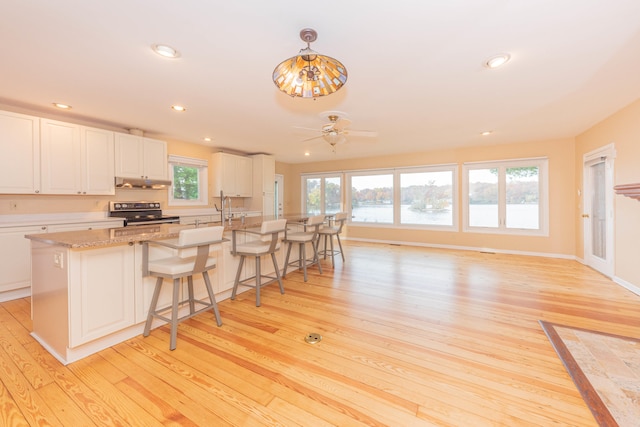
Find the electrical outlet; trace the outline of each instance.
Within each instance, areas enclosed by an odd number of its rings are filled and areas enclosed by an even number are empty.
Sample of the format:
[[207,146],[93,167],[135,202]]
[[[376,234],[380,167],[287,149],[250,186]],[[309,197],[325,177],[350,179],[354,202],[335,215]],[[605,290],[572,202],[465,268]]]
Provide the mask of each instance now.
[[18,205],[17,201],[9,201],[9,209],[12,210],[16,210],[18,209]]
[[55,267],[62,269],[64,268],[64,254],[61,252],[55,252],[53,261]]

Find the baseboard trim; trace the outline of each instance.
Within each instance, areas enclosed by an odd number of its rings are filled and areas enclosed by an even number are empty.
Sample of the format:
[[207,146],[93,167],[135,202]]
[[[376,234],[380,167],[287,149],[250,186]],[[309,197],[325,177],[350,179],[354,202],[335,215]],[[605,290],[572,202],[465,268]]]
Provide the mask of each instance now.
[[350,237],[342,240],[358,241],[372,243],[376,243],[411,246],[458,250],[495,253],[532,256],[543,257],[558,258],[563,259],[576,260],[576,256],[572,255],[562,254],[544,253],[525,251],[520,251],[480,247],[436,244],[420,242],[398,241],[373,239],[357,238]]

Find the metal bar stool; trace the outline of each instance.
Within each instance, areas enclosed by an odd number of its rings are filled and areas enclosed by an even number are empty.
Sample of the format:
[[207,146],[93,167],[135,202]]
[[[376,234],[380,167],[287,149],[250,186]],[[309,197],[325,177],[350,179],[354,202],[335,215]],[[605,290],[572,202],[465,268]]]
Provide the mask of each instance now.
[[[176,249],[178,253],[174,256],[147,262],[143,264],[147,266],[146,274],[157,277],[156,283],[149,310],[143,334],[146,338],[149,334],[154,316],[171,324],[170,351],[176,348],[178,323],[209,309],[213,311],[218,326],[222,325],[219,312],[208,274],[208,271],[216,267],[216,259],[209,256],[211,246],[219,244],[224,241],[223,236],[224,227],[218,226],[193,229],[180,230],[178,240],[150,241],[144,242],[144,258],[148,260],[148,245],[156,245]],[[170,306],[158,309],[157,305],[162,286],[165,278],[173,280],[172,302]],[[193,282],[193,275],[202,273],[210,301],[198,300],[194,299]],[[188,285],[188,299],[180,301],[180,286],[182,277],[187,277]],[[189,314],[178,317],[179,306],[188,302],[189,306]],[[170,309],[172,315],[168,317],[161,314]],[[196,311],[195,304],[199,304],[203,306]]]
[[[320,273],[322,274],[322,268],[319,262],[318,251],[318,234],[320,225],[324,222],[325,216],[323,215],[311,216],[304,225],[304,231],[289,233],[287,229],[283,243],[288,243],[288,246],[283,275],[285,277],[289,265],[296,265],[303,270],[305,283],[308,279],[307,274],[307,267],[317,264]],[[298,260],[289,261],[292,246],[297,243],[299,247],[299,255]],[[306,243],[312,243],[313,255],[312,259],[307,259],[306,252]]]
[[[344,224],[347,219],[347,213],[345,212],[335,213],[332,226],[320,228],[319,232],[318,245],[319,247],[320,239],[324,237],[324,242],[323,249],[318,252],[319,255],[323,255],[324,259],[329,255],[331,255],[332,265],[335,269],[335,256],[340,254],[344,263],[345,259],[339,235],[342,231]],[[335,250],[334,247],[333,236],[335,236],[339,246],[339,250]],[[329,239],[330,249],[327,249],[327,239]]]
[[[280,288],[280,293],[284,295],[284,289],[275,253],[280,248],[280,239],[284,234],[286,230],[286,219],[277,219],[263,222],[259,231],[250,229],[238,230],[233,230],[232,239],[232,255],[240,255],[240,260],[231,297],[232,301],[235,299],[238,286],[247,286],[256,288],[256,306],[261,306],[260,293],[260,289],[265,286],[277,280]],[[256,269],[255,275],[245,279],[240,280],[242,268],[246,257],[255,257]],[[260,256],[270,254],[275,270],[275,277],[261,274],[261,261]],[[252,234],[260,237],[243,243],[237,243],[237,233]],[[262,283],[262,278],[271,279],[269,282]],[[248,283],[255,278],[255,284]]]

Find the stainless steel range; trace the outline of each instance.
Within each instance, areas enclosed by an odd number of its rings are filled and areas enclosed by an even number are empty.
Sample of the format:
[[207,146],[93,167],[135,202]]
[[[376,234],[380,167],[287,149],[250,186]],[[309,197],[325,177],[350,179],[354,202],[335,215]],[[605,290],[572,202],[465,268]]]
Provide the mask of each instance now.
[[111,201],[109,205],[109,217],[125,218],[124,226],[160,224],[165,223],[179,223],[179,216],[170,216],[162,214],[161,203],[157,201],[136,201],[118,202]]

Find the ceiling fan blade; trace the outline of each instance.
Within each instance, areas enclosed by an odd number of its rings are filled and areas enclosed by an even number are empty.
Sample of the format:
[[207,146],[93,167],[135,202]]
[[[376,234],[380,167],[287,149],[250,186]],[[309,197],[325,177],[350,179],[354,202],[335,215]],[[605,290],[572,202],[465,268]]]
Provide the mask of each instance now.
[[323,135],[318,135],[320,136],[316,136],[309,138],[301,140],[300,142],[304,142],[313,140],[317,139],[322,138],[325,136]]
[[350,126],[351,122],[350,120],[343,118],[339,118],[334,124],[333,129],[340,131],[344,130]]
[[378,136],[378,132],[374,131],[356,130],[350,130],[348,129],[344,131],[344,134],[355,137],[376,137]]
[[295,129],[304,130],[306,131],[321,132],[321,130],[314,128],[303,127],[297,126],[291,126]]

